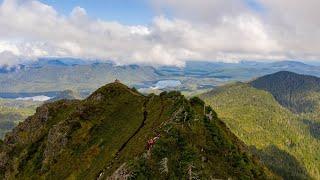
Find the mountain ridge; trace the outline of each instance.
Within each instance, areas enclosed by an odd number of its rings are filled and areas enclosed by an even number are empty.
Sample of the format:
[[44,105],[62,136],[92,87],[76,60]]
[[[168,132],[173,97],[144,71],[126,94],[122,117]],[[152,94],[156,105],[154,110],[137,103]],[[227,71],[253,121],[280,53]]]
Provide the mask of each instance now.
[[277,100],[282,106],[286,107],[292,111],[296,113],[303,113],[310,112],[314,111],[316,107],[315,102],[306,98],[310,92],[315,92],[320,93],[320,78],[314,76],[304,75],[299,74],[287,71],[281,71],[276,73],[260,77],[250,82],[249,84],[254,87],[258,89],[264,90],[270,92]]
[[254,178],[263,179],[267,177],[278,177],[273,175],[256,159],[247,153],[247,148],[216,116],[215,112],[198,98],[186,99],[178,92],[163,92],[159,96],[152,94],[146,96],[120,83],[116,82],[104,86],[98,89],[85,100],[62,100],[45,104],[37,109],[37,113],[18,125],[12,132],[8,134],[0,148],[0,175],[9,178],[54,178],[58,179],[71,178],[83,178],[87,179],[98,178],[102,179],[120,177],[128,177],[140,179],[193,178],[207,178],[211,177],[220,178]]

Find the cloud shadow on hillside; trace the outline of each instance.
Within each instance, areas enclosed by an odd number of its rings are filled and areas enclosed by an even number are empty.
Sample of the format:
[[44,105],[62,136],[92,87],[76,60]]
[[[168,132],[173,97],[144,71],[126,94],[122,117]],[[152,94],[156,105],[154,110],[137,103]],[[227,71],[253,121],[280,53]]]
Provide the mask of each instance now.
[[315,138],[319,140],[320,140],[320,123],[305,119],[304,118],[303,123],[308,126],[310,134]]
[[252,153],[261,159],[262,162],[274,173],[280,176],[284,179],[286,180],[299,179],[311,179],[306,169],[295,157],[291,155],[287,152],[278,148],[278,147],[274,145],[271,145],[266,148],[261,150],[260,150],[253,146],[250,147]]

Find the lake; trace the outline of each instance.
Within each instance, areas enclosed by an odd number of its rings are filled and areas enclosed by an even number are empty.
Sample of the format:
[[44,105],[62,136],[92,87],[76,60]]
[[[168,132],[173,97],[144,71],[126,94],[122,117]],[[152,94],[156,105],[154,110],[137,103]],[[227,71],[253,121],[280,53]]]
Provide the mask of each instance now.
[[159,81],[151,88],[155,89],[159,89],[170,88],[177,87],[181,85],[182,85],[181,81],[177,80],[161,80]]

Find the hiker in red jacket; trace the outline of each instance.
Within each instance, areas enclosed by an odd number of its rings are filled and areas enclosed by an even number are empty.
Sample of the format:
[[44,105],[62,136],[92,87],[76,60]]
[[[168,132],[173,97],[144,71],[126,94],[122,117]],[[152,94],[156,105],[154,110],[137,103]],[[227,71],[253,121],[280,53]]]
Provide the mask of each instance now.
[[147,148],[149,151],[160,137],[160,134],[157,135],[157,136],[153,138],[148,140],[147,144]]

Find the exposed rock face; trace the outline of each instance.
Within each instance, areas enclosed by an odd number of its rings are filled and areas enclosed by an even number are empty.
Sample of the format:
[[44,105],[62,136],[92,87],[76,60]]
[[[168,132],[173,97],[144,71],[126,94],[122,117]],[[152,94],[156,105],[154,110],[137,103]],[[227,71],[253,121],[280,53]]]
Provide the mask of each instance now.
[[99,101],[103,100],[103,95],[99,93],[96,94],[91,97],[92,99],[93,100],[95,101]]
[[66,121],[64,122],[60,122],[56,125],[55,125],[50,129],[47,137],[47,141],[46,146],[44,152],[44,158],[43,163],[47,165],[50,165],[50,160],[56,159],[64,148],[66,147],[70,139],[71,132],[77,129],[81,128],[81,124],[77,121]]
[[106,179],[109,180],[126,180],[133,177],[134,175],[130,171],[126,165],[126,163],[125,163],[121,165],[111,176]]
[[[116,82],[100,88],[85,100],[62,100],[44,105],[38,109],[35,115],[27,119],[6,136],[4,144],[0,145],[0,178],[13,179],[24,179],[28,178],[39,179],[125,179],[152,179],[156,178],[171,179],[184,179],[192,177],[207,179],[211,177],[218,178],[226,178],[231,177],[236,178],[263,179],[272,175],[256,160],[246,153],[246,146],[233,135],[225,125],[217,117],[213,110],[205,105],[200,99],[187,100],[178,92],[163,93],[159,96],[154,95],[144,96],[120,83]],[[151,146],[147,146],[149,139],[153,140]]]

